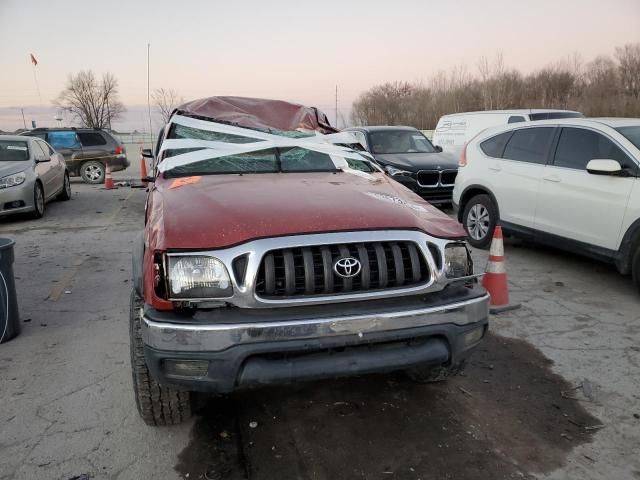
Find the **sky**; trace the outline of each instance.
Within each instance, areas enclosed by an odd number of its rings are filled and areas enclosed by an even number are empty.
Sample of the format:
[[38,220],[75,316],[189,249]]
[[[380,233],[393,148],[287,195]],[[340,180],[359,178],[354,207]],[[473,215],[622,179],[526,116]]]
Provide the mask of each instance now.
[[[114,128],[129,129],[145,127],[147,94],[147,44],[150,44],[150,88],[174,88],[187,100],[216,95],[232,95],[275,98],[317,106],[333,119],[336,84],[340,113],[347,118],[352,102],[367,88],[389,81],[425,81],[435,74],[465,64],[469,73],[476,73],[479,57],[502,53],[505,65],[526,73],[558,61],[577,51],[587,61],[600,54],[612,55],[616,46],[640,42],[640,0],[448,0],[338,1],[310,2],[287,0],[226,1],[164,0],[145,1],[0,0],[0,130],[23,127],[20,107],[24,109],[27,124],[36,117],[40,126],[54,126],[52,101],[61,92],[69,75],[84,69],[113,73],[119,81],[121,99],[130,111]],[[32,52],[39,62],[35,70],[28,57]]]

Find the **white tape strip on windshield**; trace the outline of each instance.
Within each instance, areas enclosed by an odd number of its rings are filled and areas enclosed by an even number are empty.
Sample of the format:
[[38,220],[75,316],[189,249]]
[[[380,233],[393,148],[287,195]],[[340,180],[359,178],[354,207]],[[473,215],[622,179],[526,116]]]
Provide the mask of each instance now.
[[357,152],[335,144],[352,144],[359,143],[355,136],[349,132],[342,132],[326,135],[316,134],[308,137],[298,138],[290,138],[249,129],[176,115],[171,119],[171,123],[207,131],[244,137],[255,141],[244,143],[234,143],[196,139],[168,139],[163,142],[160,153],[166,150],[200,148],[201,150],[175,155],[165,159],[158,166],[159,172],[164,172],[173,168],[186,165],[205,160],[232,155],[236,155],[276,148],[302,148],[329,155],[337,169],[350,170],[345,159],[368,160]]

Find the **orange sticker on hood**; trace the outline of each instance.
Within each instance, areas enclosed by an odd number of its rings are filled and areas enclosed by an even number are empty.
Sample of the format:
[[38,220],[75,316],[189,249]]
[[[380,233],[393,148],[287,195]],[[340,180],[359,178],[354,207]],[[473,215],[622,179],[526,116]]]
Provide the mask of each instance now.
[[196,183],[200,181],[201,177],[202,176],[191,176],[189,177],[177,178],[170,184],[169,188],[172,189],[177,188],[182,186]]

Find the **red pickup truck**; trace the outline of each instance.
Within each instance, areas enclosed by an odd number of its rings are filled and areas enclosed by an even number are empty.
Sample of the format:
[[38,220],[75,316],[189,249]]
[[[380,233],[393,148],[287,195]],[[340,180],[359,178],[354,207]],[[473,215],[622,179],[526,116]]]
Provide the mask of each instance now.
[[459,371],[470,351],[487,333],[488,295],[477,282],[461,225],[385,175],[359,148],[349,132],[337,132],[319,110],[285,102],[234,97],[213,97],[188,103],[178,108],[165,128],[154,153],[156,165],[147,200],[144,231],[134,249],[130,325],[133,384],[138,410],[145,422],[152,425],[179,423],[191,415],[190,391],[225,393],[243,387],[404,369],[418,381],[439,381]]

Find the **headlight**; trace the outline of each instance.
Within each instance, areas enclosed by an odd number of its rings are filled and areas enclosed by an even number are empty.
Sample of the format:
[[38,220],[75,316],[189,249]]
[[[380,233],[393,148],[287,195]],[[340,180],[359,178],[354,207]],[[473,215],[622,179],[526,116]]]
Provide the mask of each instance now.
[[21,172],[16,174],[7,176],[0,179],[0,189],[19,185],[25,182],[26,176],[24,172]]
[[168,275],[170,298],[179,299],[196,299],[223,298],[230,297],[233,291],[227,269],[221,261],[213,257],[203,256],[168,256]]
[[473,264],[469,253],[465,244],[453,243],[455,244],[450,244],[445,247],[445,273],[447,278],[458,278],[473,275]]
[[392,166],[388,165],[387,164],[384,168],[384,169],[389,175],[394,176],[403,176],[412,177],[413,173],[408,171],[402,170]]

